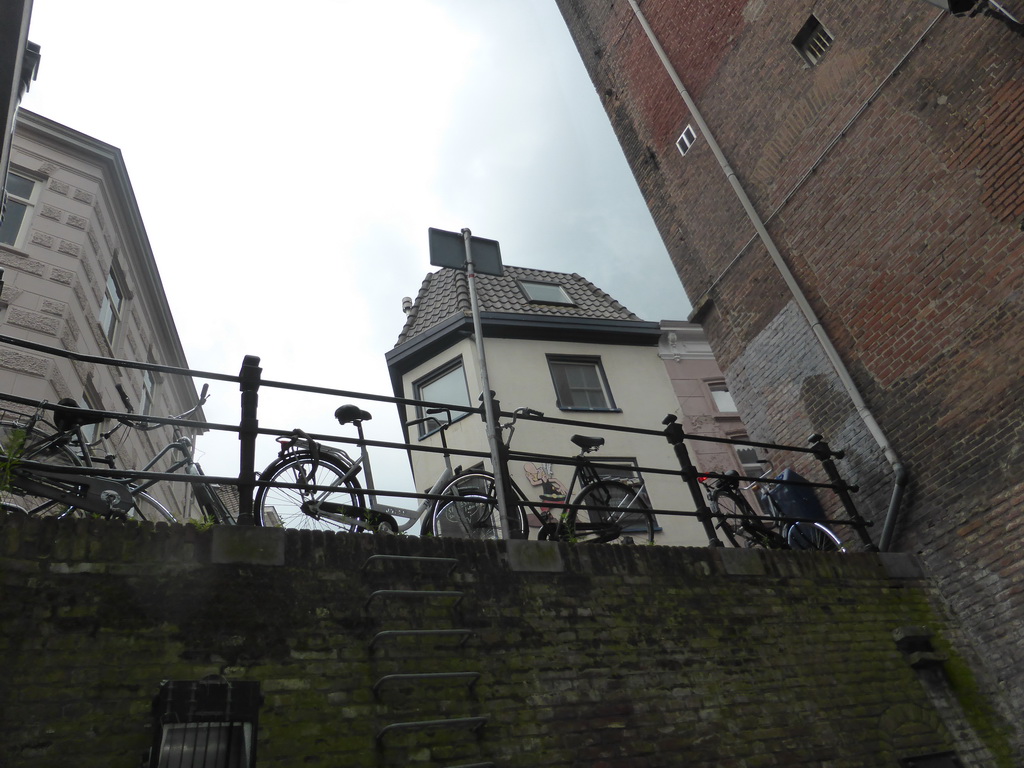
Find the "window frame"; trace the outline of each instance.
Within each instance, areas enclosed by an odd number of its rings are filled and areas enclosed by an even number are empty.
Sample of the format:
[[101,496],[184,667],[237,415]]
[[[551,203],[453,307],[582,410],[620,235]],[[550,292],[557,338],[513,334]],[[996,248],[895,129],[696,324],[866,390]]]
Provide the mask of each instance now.
[[[711,401],[716,413],[726,415],[738,415],[739,412],[732,394],[724,380],[713,380],[705,382]],[[724,410],[715,393],[722,393],[728,396],[729,401],[732,403],[732,410]]]
[[[459,355],[416,379],[412,384],[413,399],[431,402],[445,402],[440,400],[433,400],[423,396],[423,388],[437,382],[458,370],[462,372],[463,381],[466,391],[466,400],[465,405],[468,409],[472,407],[465,364],[462,356]],[[428,427],[429,422],[417,424],[418,434],[418,439],[422,440],[440,430],[441,424],[433,428]],[[455,423],[474,412],[473,410],[461,411],[453,411],[451,415],[452,419],[451,423]],[[419,419],[427,417],[424,407],[416,404],[414,418]],[[462,405],[452,401],[449,405]]]
[[687,124],[677,140],[676,145],[682,156],[685,156],[695,143],[697,139],[696,132],[691,124]]
[[834,37],[814,14],[811,14],[791,43],[808,67],[816,67],[831,48],[834,41]]
[[[563,411],[592,412],[622,412],[617,406],[604,369],[601,357],[594,355],[580,355],[548,354],[546,357],[556,399],[556,407]],[[596,374],[606,404],[602,407],[595,407],[578,405],[566,402],[563,396],[555,370],[555,365],[584,366],[591,366]],[[571,390],[564,394],[571,394]]]
[[[533,280],[519,279],[517,281],[521,291],[530,303],[560,306],[576,306],[576,304],[571,298],[561,283]],[[544,298],[538,298],[532,295],[527,286],[541,286],[556,289],[560,293],[564,300]]]
[[[732,445],[733,452],[742,475],[750,477],[758,477],[765,472],[765,466],[760,458],[758,458],[758,449],[752,446]],[[745,433],[726,435],[729,439],[741,442],[750,441],[749,436]],[[746,452],[750,452],[750,457],[753,461],[744,461],[744,455]]]
[[139,411],[140,415],[145,416],[150,415],[154,406],[156,387],[157,389],[157,377],[155,372],[149,369],[142,369],[141,399]]
[[[43,181],[33,175],[18,169],[10,168],[5,179],[4,190],[6,197],[5,223],[10,209],[10,202],[14,202],[24,208],[21,219],[18,225],[18,229],[12,242],[8,243],[0,240],[0,244],[13,248],[22,249],[29,229],[27,225],[32,219],[32,211],[38,203],[38,199]],[[32,190],[28,198],[13,194],[9,188],[9,184],[7,180],[12,175],[16,176],[32,183]]]
[[[107,274],[107,278],[104,284],[104,292],[98,319],[102,333],[109,344],[113,347],[118,335],[118,330],[123,322],[123,310],[128,297],[124,279],[118,268],[113,263]],[[110,295],[110,287],[112,283],[115,288],[119,299],[115,308]],[[110,318],[104,318],[109,308]],[[112,325],[108,331],[107,324]]]
[[[88,424],[81,427],[81,433],[87,445],[81,446],[83,454],[87,454],[89,446],[98,441],[101,431],[102,422],[92,424]],[[101,410],[93,404],[100,401],[92,395],[91,397],[88,391],[83,391],[81,398],[82,408],[92,410]],[[90,383],[87,388],[92,388]]]

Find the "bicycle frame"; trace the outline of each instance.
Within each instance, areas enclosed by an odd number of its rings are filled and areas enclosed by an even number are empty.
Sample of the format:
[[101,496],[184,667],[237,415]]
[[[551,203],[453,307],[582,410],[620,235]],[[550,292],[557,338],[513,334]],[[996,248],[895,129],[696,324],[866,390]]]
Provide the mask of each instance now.
[[541,523],[539,538],[558,538],[562,530],[569,526],[576,534],[589,533],[597,535],[600,542],[612,541],[622,536],[626,530],[617,522],[610,521],[592,522],[578,522],[576,518],[582,506],[574,502],[585,492],[610,480],[629,486],[634,492],[625,505],[621,503],[613,507],[605,507],[588,505],[588,509],[599,512],[619,512],[636,508],[634,504],[646,494],[646,485],[643,481],[631,482],[626,478],[602,478],[596,467],[585,455],[587,448],[575,457],[574,472],[567,490],[565,499],[557,520],[553,520],[551,514],[539,512],[536,505],[530,503],[531,511]]
[[[699,477],[698,481],[705,485],[709,502],[714,506],[715,495],[721,489],[741,495],[748,491],[755,493],[757,503],[756,508],[743,498],[752,515],[757,508],[762,516],[756,518],[756,526],[751,518],[746,518],[730,521],[715,513],[719,518],[718,528],[739,524],[749,541],[774,549],[814,549],[823,547],[813,544],[814,540],[829,541],[839,551],[846,551],[841,541],[829,527],[823,514],[805,511],[801,514],[793,514],[795,510],[785,510],[773,490],[788,485],[780,480],[782,476],[770,478],[773,473],[770,462],[762,460],[769,468],[760,476],[746,485],[740,485],[738,475],[734,472],[729,472],[713,484],[707,483],[708,477]],[[821,514],[821,520],[807,518]],[[797,520],[789,520],[785,518],[804,518]]]
[[[625,531],[617,522],[610,521],[579,523],[576,518],[582,507],[575,502],[587,491],[609,481],[619,482],[630,487],[634,492],[625,506],[620,504],[614,507],[587,506],[589,510],[600,512],[612,512],[634,509],[636,501],[646,497],[646,484],[641,480],[632,483],[628,478],[602,478],[595,464],[587,458],[586,454],[596,450],[605,443],[603,439],[596,440],[576,435],[571,441],[580,448],[580,453],[574,456],[574,471],[562,502],[548,502],[549,506],[561,508],[557,518],[541,508],[541,504],[528,498],[517,484],[510,477],[510,483],[520,505],[529,508],[534,517],[540,524],[538,539],[560,539],[565,530],[595,534],[601,542],[613,541],[623,535]],[[503,445],[508,449],[515,430],[515,423],[519,415],[544,416],[540,413],[525,407],[514,410],[512,421],[500,427],[508,432]]]
[[[183,469],[186,475],[200,476],[204,474],[201,467],[195,460],[192,439],[182,435],[178,426],[173,429],[174,440],[162,449],[140,470],[146,472],[151,471],[163,457],[174,452],[182,456],[163,470],[163,474],[174,474]],[[189,486],[200,509],[206,518],[218,524],[236,524],[237,520],[231,515],[223,503],[211,489],[204,482],[190,483]],[[156,479],[149,479],[136,484],[128,483],[133,495],[147,491],[162,480]]]
[[[52,500],[56,504],[61,504],[99,514],[127,513],[134,504],[131,493],[123,484],[106,478],[91,477],[81,472],[81,468],[92,468],[94,458],[89,453],[82,429],[83,423],[98,423],[99,419],[89,421],[71,420],[65,427],[55,427],[42,419],[40,407],[24,426],[25,434],[33,434],[37,423],[42,422],[58,431],[24,447],[25,457],[19,457],[10,470],[10,483],[14,487],[29,494]],[[32,460],[32,456],[44,454],[47,450],[59,446],[66,447],[77,440],[78,452],[72,452],[73,456],[82,462],[83,466],[71,468]],[[3,508],[30,512],[13,501],[6,500],[2,504]],[[65,486],[74,486],[73,491]],[[60,405],[67,409],[67,404]]]
[[[27,493],[51,499],[57,503],[99,514],[128,513],[134,504],[132,492],[123,484],[104,478],[91,477],[75,472],[64,471],[54,466],[25,460],[12,470],[11,484]],[[29,511],[12,502],[4,501],[3,507],[18,509],[23,512]],[[79,488],[73,493],[55,483],[73,484]]]
[[[71,403],[62,403],[56,413],[62,414],[56,433],[34,444],[32,448],[37,452],[59,444],[77,444],[76,458],[84,465],[74,469],[27,460],[19,462],[12,472],[12,484],[25,492],[47,498],[70,507],[104,515],[130,512],[140,494],[146,497],[167,517],[174,519],[163,506],[145,492],[162,480],[152,479],[136,482],[122,478],[94,477],[82,472],[100,462],[113,468],[113,456],[95,457],[90,449],[100,441],[91,444],[84,438],[83,425],[103,421],[86,409],[79,409]],[[171,464],[164,474],[170,474],[183,470],[190,475],[203,475],[202,470],[194,459],[192,440],[182,435],[179,426],[173,426],[173,440],[146,464],[142,471],[149,472],[169,453],[178,453],[182,457]],[[195,498],[204,514],[216,523],[231,524],[235,522],[220,499],[203,483],[195,483]],[[193,408],[173,418],[179,419],[193,414],[207,400],[208,386],[204,385],[199,401]],[[102,436],[107,438],[122,425],[145,431],[156,426],[147,427],[119,418],[119,424]],[[130,401],[122,388],[118,388],[127,411],[133,413]],[[42,421],[37,412],[25,428],[31,433],[36,422]],[[16,503],[4,502],[4,506],[21,509]],[[74,492],[62,485],[76,486]]]
[[[325,453],[349,465],[347,471],[327,486],[312,486],[308,489],[321,495],[342,488],[346,482],[355,478],[362,472],[366,488],[366,508],[338,502],[330,502],[323,499],[314,499],[307,503],[311,514],[329,519],[335,523],[363,530],[372,530],[374,526],[372,519],[362,518],[367,510],[403,520],[398,525],[399,532],[405,532],[414,526],[437,502],[428,497],[414,510],[384,504],[378,501],[377,494],[373,492],[372,470],[368,452],[360,434],[360,456],[354,460],[343,450],[321,444],[307,437],[298,437],[279,452],[279,458],[286,458],[290,452]],[[449,464],[435,482],[428,494],[437,496],[456,475]]]
[[[315,456],[327,453],[348,469],[328,486],[309,487],[320,496],[343,487],[362,472],[365,488],[365,507],[359,507],[339,502],[329,502],[322,498],[315,498],[305,503],[308,513],[315,517],[324,517],[339,525],[349,526],[352,530],[375,531],[379,523],[370,512],[389,517],[394,520],[398,532],[406,532],[430,513],[437,501],[432,496],[440,495],[462,469],[453,468],[444,432],[451,423],[451,414],[445,409],[428,409],[428,414],[447,412],[448,418],[440,428],[445,467],[416,510],[384,504],[378,500],[373,477],[371,461],[362,426],[363,417],[369,418],[369,413],[357,412],[362,416],[342,423],[353,423],[357,429],[360,454],[354,461],[344,450],[318,443],[300,430],[294,430],[291,436],[278,439],[282,445],[279,460],[295,452],[303,452]],[[409,426],[437,419],[428,417],[407,422]]]

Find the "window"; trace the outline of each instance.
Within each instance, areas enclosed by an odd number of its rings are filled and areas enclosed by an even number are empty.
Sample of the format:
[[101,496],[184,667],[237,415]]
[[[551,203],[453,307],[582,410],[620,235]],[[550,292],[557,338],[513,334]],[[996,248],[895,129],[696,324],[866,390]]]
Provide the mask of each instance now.
[[737,408],[734,399],[724,383],[718,382],[708,384],[715,406],[719,412],[726,413],[737,413]]
[[105,287],[105,292],[99,318],[99,322],[108,341],[113,344],[120,319],[124,298],[124,292],[112,266],[107,279]]
[[33,206],[36,182],[26,177],[9,171],[6,182],[6,199],[3,212],[3,220],[0,224],[0,243],[14,246],[19,243],[20,236],[28,219],[28,210]]
[[812,66],[816,65],[828,50],[833,42],[833,37],[812,14],[793,41],[793,45],[808,64]]
[[696,141],[696,133],[691,125],[687,125],[680,136],[676,143],[676,145],[682,155],[685,155]]
[[[437,369],[413,384],[414,399],[461,406],[469,406],[470,402],[464,367],[461,358],[447,364],[441,368]],[[437,430],[439,425],[431,422],[418,424],[419,434],[421,438]],[[423,418],[428,415],[423,407],[417,405],[416,418]],[[453,420],[464,417],[468,412],[455,410],[452,414]],[[444,414],[439,414],[440,419],[444,418]]]
[[551,283],[528,281],[519,281],[520,286],[530,301],[538,303],[556,304],[575,305],[574,304],[560,284]]
[[[87,424],[81,428],[82,434],[87,444],[90,445],[99,439],[101,423]],[[94,401],[87,393],[83,392],[81,400],[83,408],[95,410]]]
[[561,410],[616,410],[599,357],[580,357],[548,356],[548,363],[556,393],[557,405]]
[[143,370],[142,399],[139,411],[141,415],[148,415],[152,412],[154,394],[156,383],[154,372],[150,370]]
[[[765,472],[766,467],[762,465],[759,459],[756,448],[737,446],[735,449],[736,456],[741,467],[741,474],[747,477],[758,477]],[[734,439],[743,440],[748,439],[745,435]]]

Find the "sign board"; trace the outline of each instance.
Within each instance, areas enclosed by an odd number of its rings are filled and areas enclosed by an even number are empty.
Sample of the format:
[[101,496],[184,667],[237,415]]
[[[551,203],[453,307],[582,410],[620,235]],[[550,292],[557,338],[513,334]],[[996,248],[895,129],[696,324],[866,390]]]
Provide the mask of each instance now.
[[[435,266],[465,270],[466,266],[466,254],[464,238],[462,234],[429,227],[428,235],[431,266]],[[499,244],[494,240],[471,236],[470,243],[476,273],[500,276],[503,274]]]

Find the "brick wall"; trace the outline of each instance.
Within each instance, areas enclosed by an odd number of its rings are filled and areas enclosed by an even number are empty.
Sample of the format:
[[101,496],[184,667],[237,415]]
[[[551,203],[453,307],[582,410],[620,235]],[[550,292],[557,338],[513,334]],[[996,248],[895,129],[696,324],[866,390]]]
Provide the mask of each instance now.
[[[993,18],[954,18],[919,0],[890,3],[788,0],[773,3],[647,0],[640,5],[817,314],[911,477],[894,546],[921,554],[976,643],[992,650],[990,678],[1011,712],[1024,700],[1024,605],[1021,560],[1006,555],[1019,549],[1024,467],[1023,375],[1024,155],[1020,152],[1024,95],[1020,37]],[[811,432],[822,432],[851,456],[852,479],[863,487],[866,516],[881,520],[893,487],[892,472],[824,359],[703,138],[682,158],[671,144],[691,118],[627,4],[557,0],[709,339],[753,437],[796,444]],[[819,66],[807,67],[790,43],[812,12],[835,38]]]
[[[299,533],[278,530],[113,524],[93,521],[40,521],[11,514],[0,518],[0,654],[0,766],[136,766],[151,740],[150,703],[163,679],[191,680],[210,675],[259,682],[265,701],[260,711],[259,766],[450,766],[491,762],[498,766],[616,766],[892,766],[899,758],[955,749],[966,766],[1018,766],[1011,734],[982,696],[961,631],[937,609],[932,587],[913,555],[834,555],[656,547],[546,545],[540,542],[474,543],[450,540]],[[925,626],[948,661],[936,669],[914,669],[894,641],[894,629]],[[391,723],[487,716],[483,728],[381,733]],[[415,684],[393,677],[373,691],[381,677],[417,673],[478,672],[474,686],[457,677]],[[381,631],[469,629],[465,644],[450,636],[377,636]],[[455,570],[434,561],[369,560],[379,554],[455,558]],[[463,597],[375,595],[393,589],[463,592]]]

